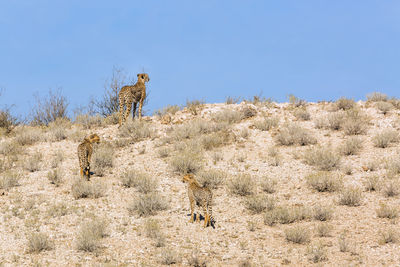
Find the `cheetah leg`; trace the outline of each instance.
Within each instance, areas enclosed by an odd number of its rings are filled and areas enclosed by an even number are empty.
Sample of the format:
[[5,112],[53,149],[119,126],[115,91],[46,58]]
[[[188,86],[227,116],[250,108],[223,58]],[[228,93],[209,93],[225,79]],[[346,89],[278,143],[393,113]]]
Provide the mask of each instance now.
[[122,124],[123,110],[124,112],[123,107],[124,107],[122,99],[120,99],[119,102],[120,106],[119,104],[119,128]]
[[126,111],[125,113],[124,120],[125,122],[128,118],[129,117],[132,106],[132,102],[128,102],[127,104],[126,102]]
[[189,221],[191,223],[195,222],[194,221],[194,203],[195,205],[194,201],[190,201],[191,213],[191,217]]
[[80,176],[83,177],[84,175],[83,169],[84,168],[80,167]]
[[134,102],[133,105],[133,113],[132,111],[133,120],[135,118],[137,106],[137,102]]
[[86,174],[88,182],[90,179],[90,167],[89,165],[86,169]]
[[139,119],[141,120],[142,116],[142,109],[144,98],[143,96],[140,100],[138,112]]
[[208,225],[208,219],[209,221],[207,209],[206,205],[203,205],[203,211],[205,215],[203,216],[205,216],[204,223],[204,227],[207,227]]

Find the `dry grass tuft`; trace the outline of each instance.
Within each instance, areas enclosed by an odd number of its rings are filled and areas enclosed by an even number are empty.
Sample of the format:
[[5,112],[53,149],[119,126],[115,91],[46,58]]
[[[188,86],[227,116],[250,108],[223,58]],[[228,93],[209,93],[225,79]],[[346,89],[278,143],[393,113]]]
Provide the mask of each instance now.
[[92,252],[96,251],[99,247],[100,239],[106,236],[106,232],[108,224],[104,219],[94,218],[92,221],[82,224],[78,233],[76,237],[76,245],[77,249],[88,252]]
[[195,173],[201,169],[202,167],[201,153],[197,152],[199,151],[186,149],[180,153],[177,154],[171,158],[170,163],[171,168],[172,167],[173,171],[177,172],[181,174],[191,173]]
[[91,129],[97,127],[103,127],[104,125],[104,121],[103,117],[98,114],[92,116],[88,114],[78,114],[75,118],[75,124],[77,124],[83,127],[83,129]]
[[389,228],[388,230],[382,231],[379,232],[380,237],[378,241],[379,244],[383,245],[389,243],[397,243],[399,239],[399,235],[397,231],[393,228]]
[[294,145],[299,145],[303,146],[304,145],[315,144],[317,141],[310,133],[309,131],[294,123],[287,125],[281,129],[280,128],[280,132],[276,135],[276,140],[278,144],[287,146]]
[[32,145],[42,140],[43,133],[40,129],[31,127],[21,127],[23,128],[18,128],[18,131],[16,131],[16,135],[15,140],[19,145],[23,146],[28,145]]
[[339,205],[354,206],[352,207],[361,205],[362,195],[362,191],[360,188],[354,187],[348,187],[343,190],[342,191],[339,196]]
[[62,177],[63,175],[60,169],[55,169],[53,170],[48,172],[47,177],[49,179],[50,183],[55,185],[57,187],[61,185],[63,180]]
[[166,265],[178,264],[181,263],[182,259],[181,258],[177,253],[176,251],[171,248],[166,248],[162,250],[160,256],[160,263]]
[[310,233],[307,227],[303,226],[295,226],[290,228],[289,228],[284,231],[286,240],[297,244],[304,244],[309,242],[310,240]]
[[368,120],[367,116],[357,109],[353,109],[346,111],[346,115],[341,126],[343,130],[346,135],[356,135],[365,134],[367,130]]
[[307,248],[307,252],[309,260],[314,263],[318,263],[324,261],[328,261],[327,252],[324,245],[320,242],[317,243],[313,244],[312,244]]
[[154,219],[147,219],[144,224],[144,231],[146,235],[146,237],[153,239],[155,242],[154,246],[155,245],[157,247],[163,247],[165,244],[165,237],[161,230],[160,225],[158,220]]
[[246,196],[250,195],[254,193],[255,185],[255,183],[252,178],[251,175],[247,174],[238,174],[238,175],[234,177],[230,180],[228,184],[228,188],[232,194],[235,194],[241,196]]
[[390,180],[385,183],[382,189],[383,194],[387,197],[394,197],[400,194],[400,184],[399,180],[395,178],[395,179]]
[[391,143],[395,143],[398,141],[399,135],[397,131],[393,129],[385,129],[380,132],[373,137],[372,140],[374,144],[374,146],[380,148],[384,148],[388,147]]
[[310,114],[307,110],[306,107],[301,107],[303,108],[297,108],[293,111],[293,115],[295,116],[297,120],[308,121],[311,119],[311,115]]
[[371,175],[367,177],[366,176],[365,183],[365,189],[368,191],[376,191],[380,190],[381,186],[381,181],[379,177],[380,176],[375,175]]
[[376,108],[380,110],[382,113],[382,114],[386,115],[388,112],[394,108],[393,104],[389,102],[380,101],[375,104]]
[[332,225],[325,222],[321,223],[319,223],[316,228],[317,236],[322,237],[326,237],[330,236],[330,232],[332,231],[333,227]]
[[330,220],[333,216],[333,213],[334,211],[332,206],[323,206],[319,204],[317,204],[313,209],[313,218],[316,220],[322,221],[326,221]]
[[198,114],[204,107],[204,101],[197,100],[193,100],[191,101],[187,101],[186,103],[186,107],[189,112],[193,115],[198,115]]
[[132,215],[132,213],[136,213],[140,216],[146,217],[147,216],[154,215],[159,211],[167,209],[168,207],[166,200],[159,195],[160,194],[156,192],[152,192],[150,193],[144,194],[137,197],[128,205],[128,210]]
[[270,226],[274,225],[278,223],[283,224],[290,224],[297,221],[300,221],[311,218],[311,213],[309,209],[308,209],[303,206],[279,206],[269,211],[267,211],[264,215],[264,223]]
[[345,156],[352,155],[356,155],[362,149],[363,141],[360,137],[354,136],[352,136],[345,140],[345,141],[339,148],[339,152],[343,155],[347,155]]
[[43,155],[39,152],[37,152],[35,153],[25,161],[24,166],[25,164],[25,169],[29,171],[29,172],[33,172],[41,170],[40,169],[40,162],[42,161]]
[[258,214],[263,212],[266,210],[270,210],[274,209],[275,205],[275,199],[270,197],[267,197],[263,195],[252,195],[254,196],[250,196],[246,199],[245,204],[246,208],[249,210],[254,214]]
[[243,118],[243,114],[239,111],[234,110],[230,109],[224,109],[224,110],[217,112],[214,114],[213,115],[213,120],[217,122],[221,122],[228,123],[229,125],[231,124],[240,122]]
[[337,100],[335,104],[337,109],[340,110],[348,110],[354,108],[356,104],[354,100],[353,99],[349,99],[344,97],[341,97],[341,98]]
[[14,171],[5,171],[0,177],[0,189],[8,189],[19,185],[20,174]]
[[114,152],[114,148],[111,144],[107,143],[101,143],[98,147],[94,149],[94,152],[92,158],[92,168],[97,176],[104,176],[105,173],[107,168],[109,168],[113,167]]
[[370,102],[377,102],[386,101],[388,100],[388,96],[385,94],[378,92],[374,92],[367,94],[367,101]]
[[317,167],[318,169],[327,171],[330,170],[338,169],[340,164],[340,156],[331,149],[332,148],[327,147],[315,146],[305,151],[304,155],[304,159],[307,164],[313,166]]
[[29,235],[28,240],[28,244],[27,242],[28,250],[27,248],[28,253],[39,253],[43,251],[51,250],[53,247],[52,241],[51,243],[48,236],[46,233],[38,232],[40,233],[33,233]]
[[279,122],[279,117],[275,116],[271,117],[265,118],[263,120],[259,120],[254,122],[254,124],[253,124],[256,129],[263,131],[268,131],[278,126]]
[[276,192],[277,179],[269,177],[263,177],[263,178],[260,184],[262,190],[267,193],[271,194]]
[[144,121],[128,119],[124,125],[119,128],[119,137],[125,138],[129,138],[132,142],[137,142],[141,141],[145,139],[151,138],[155,136],[155,133],[150,124]]
[[227,175],[224,171],[215,169],[211,169],[209,170],[205,170],[201,171],[198,173],[197,180],[200,184],[200,185],[215,189],[219,187],[222,183],[224,183],[227,177]]
[[106,189],[105,185],[101,183],[95,183],[91,182],[78,178],[76,178],[75,182],[72,184],[71,191],[72,196],[76,199],[85,198],[98,198],[104,196]]
[[379,218],[383,218],[394,219],[398,217],[399,211],[397,207],[398,206],[388,206],[387,204],[384,203],[380,204],[380,209],[376,209],[376,213]]
[[156,179],[152,177],[148,174],[140,171],[134,170],[129,170],[125,172],[124,172],[121,178],[122,185],[125,187],[133,187],[137,188],[138,191],[142,193],[149,193],[155,191],[157,187],[158,183]]

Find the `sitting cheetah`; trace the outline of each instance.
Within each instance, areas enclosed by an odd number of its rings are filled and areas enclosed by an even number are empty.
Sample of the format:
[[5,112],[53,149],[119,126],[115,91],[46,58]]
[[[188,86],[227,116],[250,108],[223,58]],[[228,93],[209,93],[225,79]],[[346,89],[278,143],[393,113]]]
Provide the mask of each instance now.
[[[194,222],[194,214],[195,204],[203,207],[204,215],[205,218],[204,227],[206,227],[209,225],[213,226],[215,222],[214,218],[212,216],[212,194],[211,190],[207,187],[202,187],[195,179],[193,174],[187,174],[183,176],[183,182],[188,182],[188,195],[190,204],[191,212],[191,217],[189,222]],[[200,215],[196,216],[196,221],[200,221]]]
[[77,150],[80,167],[80,173],[81,177],[86,176],[88,181],[90,178],[90,163],[93,150],[93,143],[99,143],[100,139],[98,135],[97,134],[93,134],[88,137],[84,138],[84,141],[80,144],[79,145]]
[[[134,106],[133,109],[133,118],[135,117],[136,111],[137,103],[139,103],[139,107],[138,114],[140,120],[141,117],[143,102],[146,96],[146,89],[145,82],[151,81],[147,73],[142,73],[137,75],[138,79],[135,85],[128,85],[122,87],[119,93],[119,126],[121,126],[123,122],[125,122],[129,115],[132,107],[132,102]],[[126,106],[125,115],[124,112],[124,104]]]

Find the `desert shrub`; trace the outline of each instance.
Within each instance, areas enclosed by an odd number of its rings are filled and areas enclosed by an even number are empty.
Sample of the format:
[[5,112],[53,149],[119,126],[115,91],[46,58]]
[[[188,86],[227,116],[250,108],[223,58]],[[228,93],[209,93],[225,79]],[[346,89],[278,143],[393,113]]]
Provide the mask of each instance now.
[[339,152],[344,155],[355,155],[362,149],[363,141],[360,137],[354,136],[352,136],[345,140],[345,141],[339,148]]
[[94,152],[92,158],[92,165],[94,170],[97,175],[102,176],[105,174],[105,169],[113,167],[114,151],[114,149],[112,145],[108,143],[101,143],[98,147],[94,149]]
[[37,233],[33,233],[29,235],[28,240],[28,250],[27,248],[28,253],[38,253],[43,251],[50,250],[53,248],[53,244],[51,243],[47,234],[45,233],[39,232]]
[[299,120],[307,121],[311,119],[311,115],[310,114],[305,107],[301,108],[297,108],[293,111],[293,115]]
[[128,119],[119,129],[119,136],[123,138],[129,138],[134,142],[138,142],[148,138],[152,138],[153,135],[154,137],[154,131],[147,122],[138,120],[134,120]]
[[92,116],[88,114],[80,114],[75,117],[75,123],[82,126],[85,129],[91,129],[94,127],[101,127],[105,124],[104,123],[103,117],[98,114]]
[[316,220],[322,221],[326,221],[330,220],[333,216],[333,208],[330,206],[323,206],[319,204],[313,207],[313,218]]
[[321,170],[331,170],[336,169],[339,167],[340,163],[340,156],[331,149],[327,147],[316,146],[309,149],[304,153],[304,159],[307,164],[318,168]]
[[199,257],[199,253],[196,251],[192,251],[191,255],[187,258],[188,264],[189,266],[198,267],[206,267],[208,266],[207,261]]
[[388,99],[387,95],[379,92],[373,92],[368,94],[367,95],[367,101],[370,102],[376,102],[387,101]]
[[246,208],[255,214],[258,214],[265,211],[266,210],[272,210],[275,206],[275,199],[267,197],[263,195],[252,195],[254,196],[250,196],[246,199],[245,204]]
[[77,249],[88,252],[92,252],[98,249],[101,238],[105,237],[108,224],[105,220],[97,218],[93,218],[92,221],[82,224],[77,234],[76,239],[76,245]]
[[282,160],[282,158],[279,152],[277,147],[273,146],[268,148],[267,153],[269,157],[269,164],[272,166],[279,166],[281,164]]
[[163,108],[156,111],[155,110],[155,114],[161,117],[162,117],[167,114],[169,114],[173,115],[181,109],[178,105],[166,105],[168,106],[164,107]]
[[194,100],[190,101],[186,101],[186,107],[189,112],[193,115],[198,115],[198,114],[204,107],[204,101],[197,100]]
[[7,171],[3,173],[2,173],[0,177],[0,189],[8,189],[19,185],[19,182],[20,176],[17,172],[13,171]]
[[326,127],[327,127],[327,119],[324,117],[320,117],[322,116],[315,118],[314,121],[314,125],[316,129],[322,129]]
[[349,163],[347,163],[341,166],[343,167],[341,168],[343,172],[347,175],[351,175],[353,172],[353,166]]
[[159,211],[164,210],[168,208],[166,200],[165,200],[156,192],[152,192],[150,193],[144,194],[137,197],[128,205],[128,211],[131,213],[136,213],[140,216],[146,217],[147,216],[154,215]]
[[14,140],[6,140],[0,144],[0,154],[2,154],[5,156],[12,156],[20,154],[23,150],[20,144],[18,143]]
[[63,179],[62,178],[62,173],[60,169],[55,169],[53,170],[48,172],[47,177],[49,180],[51,184],[53,184],[58,187],[59,186],[61,185]]
[[306,105],[307,103],[306,101],[297,97],[292,94],[290,94],[288,95],[289,103],[294,107],[301,107]]
[[181,258],[177,253],[176,251],[171,248],[166,248],[162,250],[160,256],[160,263],[166,265],[168,265],[177,264],[181,262]]
[[156,247],[163,247],[165,244],[165,237],[160,228],[159,221],[155,219],[147,219],[144,224],[144,231],[146,235],[146,237],[153,239],[156,243],[155,244]]
[[284,205],[286,206],[279,206],[271,210],[267,211],[264,215],[264,223],[271,226],[277,223],[286,224],[290,224],[294,222],[303,220],[307,219],[311,217],[311,213],[309,209],[308,209],[303,206],[288,206]]
[[213,134],[209,134],[201,136],[198,140],[202,145],[205,150],[210,150],[214,148],[218,147],[224,144],[226,140],[224,140],[224,136],[218,133],[211,133]]
[[397,131],[393,129],[387,129],[383,130],[374,136],[372,139],[373,142],[375,147],[384,148],[388,147],[391,143],[394,143],[398,141],[399,135]]
[[170,154],[171,152],[169,148],[159,148],[161,149],[157,149],[159,150],[157,151],[160,158],[167,158]]
[[76,199],[85,198],[98,198],[104,196],[106,189],[105,185],[101,183],[94,183],[81,179],[77,178],[73,184],[72,183],[71,192],[72,196]]
[[68,102],[66,98],[62,94],[60,88],[54,92],[50,90],[48,96],[44,97],[35,96],[36,104],[32,111],[32,125],[47,125],[51,122],[55,121],[58,118],[67,118],[67,112]]
[[262,120],[258,120],[253,123],[255,124],[253,124],[256,129],[263,131],[268,131],[273,128],[277,127],[279,123],[279,117],[275,116],[271,117],[265,118]]
[[215,121],[220,122],[224,122],[230,124],[236,123],[240,122],[243,118],[243,114],[239,111],[228,109],[224,109],[224,110],[217,112],[212,116]]
[[86,133],[83,131],[77,128],[77,129],[72,130],[67,133],[67,138],[73,141],[74,142],[82,142],[86,136]]
[[249,174],[238,174],[231,179],[228,184],[228,187],[231,193],[241,196],[247,196],[253,194],[254,192],[255,183],[252,178]]
[[[106,116],[103,120],[103,124],[108,125],[115,125],[119,123],[119,113],[117,112],[115,112],[111,114]],[[145,105],[145,103],[142,104]]]
[[211,169],[209,170],[204,170],[199,172],[197,176],[197,180],[200,184],[200,185],[215,189],[225,181],[227,177],[227,175],[224,171],[215,169]]
[[379,233],[380,239],[379,237],[378,243],[382,245],[389,243],[397,243],[399,239],[399,235],[397,231],[393,228],[390,228],[384,231],[380,231]]
[[383,194],[387,197],[392,197],[396,196],[400,194],[400,185],[399,180],[395,179],[391,180],[390,180],[385,183],[382,189]]
[[34,172],[40,170],[39,165],[42,160],[43,155],[39,152],[37,152],[35,153],[25,161],[24,165],[26,170],[31,171],[29,172]]
[[49,127],[48,140],[51,141],[56,142],[61,141],[67,138],[67,134],[66,129],[62,126],[56,126],[52,127]]
[[325,223],[319,223],[316,228],[317,235],[320,237],[325,237],[329,236],[332,229],[333,228],[332,225],[329,224],[324,222]]
[[394,158],[387,160],[385,168],[386,168],[390,176],[396,175],[400,174],[400,159],[399,157],[395,157],[397,158]]
[[355,104],[354,100],[352,99],[348,99],[344,97],[341,97],[341,98],[337,100],[335,104],[336,104],[336,108],[339,110],[348,110],[354,108]]
[[174,171],[182,174],[191,173],[195,173],[201,169],[202,165],[201,155],[195,151],[185,150],[183,152],[176,155],[171,158],[170,164],[172,168]]
[[389,111],[393,109],[393,105],[391,103],[382,101],[380,101],[375,104],[375,105],[382,113],[382,114],[386,115]]
[[310,133],[309,131],[299,126],[298,124],[293,123],[287,125],[283,128],[280,131],[276,136],[276,140],[279,144],[287,146],[298,144],[296,145],[304,145],[315,144],[317,141]]
[[368,119],[362,112],[356,109],[351,109],[346,112],[346,115],[343,121],[342,126],[343,130],[346,135],[358,135],[363,134],[365,133],[367,129]]
[[22,127],[20,130],[19,128],[16,134],[15,140],[18,144],[22,146],[27,145],[32,145],[41,140],[43,135],[42,131],[40,129],[28,127]]
[[290,228],[289,228],[284,231],[286,240],[294,243],[301,244],[308,243],[310,240],[310,233],[307,227],[301,226],[295,226]]
[[276,190],[277,180],[273,178],[266,176],[267,177],[263,177],[262,181],[260,182],[260,186],[263,191],[270,194],[274,193]]
[[124,172],[121,178],[122,185],[126,187],[133,187],[137,188],[138,191],[142,193],[148,193],[156,190],[157,184],[157,180],[153,177],[152,177],[148,174],[140,171],[134,170],[129,170],[125,172]]
[[339,196],[339,204],[341,205],[354,206],[358,206],[361,204],[362,196],[362,191],[360,188],[354,187],[348,187],[343,190],[342,191]]
[[50,217],[61,217],[67,215],[70,211],[68,208],[67,204],[65,202],[61,202],[59,203],[53,204],[48,207],[47,211],[47,215]]
[[256,109],[250,106],[247,105],[245,106],[241,109],[242,117],[242,119],[247,119],[253,117],[257,115],[257,113]]
[[340,130],[342,127],[345,117],[343,112],[334,112],[336,113],[329,114],[327,118],[327,125],[329,129],[334,130]]
[[230,105],[231,104],[236,104],[240,102],[241,100],[241,98],[239,97],[233,97],[229,96],[227,97],[226,98],[225,103]]
[[380,177],[376,175],[372,175],[367,177],[366,176],[365,183],[365,189],[368,191],[377,191],[379,190],[381,186],[380,187],[381,182],[379,178]]
[[0,128],[7,134],[11,132],[19,123],[17,118],[13,115],[12,115],[9,107],[6,107],[0,110]]
[[53,156],[53,158],[50,163],[50,167],[53,168],[57,168],[59,165],[64,159],[64,154],[62,150],[57,150]]
[[323,244],[319,242],[318,243],[312,244],[307,248],[307,252],[309,260],[314,263],[318,263],[324,261],[325,261],[328,259],[326,250]]
[[379,218],[383,218],[394,219],[398,217],[399,211],[397,207],[398,206],[389,206],[383,203],[382,202],[379,209],[376,209],[376,213]]
[[372,159],[374,160],[369,160],[365,162],[364,163],[363,167],[362,167],[364,171],[375,171],[380,167],[380,163],[378,159]]

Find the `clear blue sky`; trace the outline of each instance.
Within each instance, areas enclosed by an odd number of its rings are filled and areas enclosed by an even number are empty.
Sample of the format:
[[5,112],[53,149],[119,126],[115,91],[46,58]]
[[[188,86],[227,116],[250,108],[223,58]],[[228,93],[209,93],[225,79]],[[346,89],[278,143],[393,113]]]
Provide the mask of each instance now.
[[104,82],[111,74],[113,66],[123,67],[132,77],[144,69],[151,77],[148,87],[151,92],[147,110],[152,111],[168,104],[184,104],[187,99],[202,99],[208,102],[223,102],[227,96],[251,97],[260,93],[279,101],[287,101],[286,96],[291,93],[308,101],[331,100],[344,96],[356,99],[364,99],[366,94],[373,91],[380,91],[392,96],[400,97],[400,1],[364,0],[333,0],[215,1],[150,1],[91,1],[19,0],[21,1],[0,1],[0,87],[4,88],[0,104],[15,104],[13,112],[25,115],[34,102],[32,96],[36,93],[43,95],[51,88],[62,87],[72,109],[78,105],[84,105],[91,96],[102,95]]

